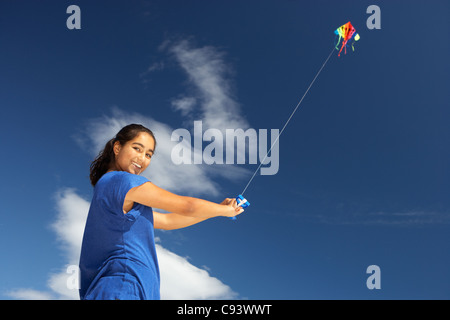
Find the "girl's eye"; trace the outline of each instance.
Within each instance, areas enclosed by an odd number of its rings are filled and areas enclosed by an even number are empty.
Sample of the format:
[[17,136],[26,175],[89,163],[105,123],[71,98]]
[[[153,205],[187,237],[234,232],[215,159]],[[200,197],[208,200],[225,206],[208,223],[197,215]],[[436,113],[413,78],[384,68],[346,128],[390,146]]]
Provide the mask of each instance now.
[[132,148],[139,152],[141,150],[137,147],[134,147]]
[[147,158],[151,159],[150,158],[153,156],[150,154],[146,154]]

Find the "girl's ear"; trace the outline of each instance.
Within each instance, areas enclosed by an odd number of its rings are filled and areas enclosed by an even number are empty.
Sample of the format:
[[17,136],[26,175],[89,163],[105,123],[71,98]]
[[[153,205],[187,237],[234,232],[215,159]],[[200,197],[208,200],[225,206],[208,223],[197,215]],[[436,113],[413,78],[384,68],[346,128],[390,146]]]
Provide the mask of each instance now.
[[118,141],[116,141],[113,146],[113,151],[116,156],[117,156],[120,151],[121,147],[120,142]]

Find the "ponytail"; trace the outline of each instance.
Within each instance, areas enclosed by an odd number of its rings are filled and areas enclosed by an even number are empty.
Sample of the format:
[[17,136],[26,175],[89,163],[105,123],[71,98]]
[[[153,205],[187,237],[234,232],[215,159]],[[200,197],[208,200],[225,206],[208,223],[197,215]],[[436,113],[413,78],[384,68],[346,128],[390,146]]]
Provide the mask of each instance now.
[[119,142],[123,146],[127,142],[133,139],[141,132],[146,132],[152,137],[155,142],[155,148],[156,146],[156,140],[153,132],[149,129],[139,124],[131,124],[124,127],[117,133],[116,137],[112,139],[107,142],[104,148],[90,165],[90,180],[92,185],[95,186],[98,181],[109,169],[111,165],[115,160],[115,155],[113,149],[115,142]]
[[116,139],[114,138],[107,142],[104,148],[90,165],[90,179],[92,186],[95,186],[98,181],[108,170],[112,161],[114,160],[115,156],[113,151],[113,147]]

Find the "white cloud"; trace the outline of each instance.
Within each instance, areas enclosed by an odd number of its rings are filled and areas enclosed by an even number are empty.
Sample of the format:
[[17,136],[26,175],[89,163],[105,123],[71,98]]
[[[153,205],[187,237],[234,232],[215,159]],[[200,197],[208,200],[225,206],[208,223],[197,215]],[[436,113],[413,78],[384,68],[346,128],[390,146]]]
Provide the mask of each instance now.
[[183,116],[186,116],[191,113],[194,109],[195,105],[197,101],[194,97],[190,97],[184,96],[185,97],[178,98],[171,101],[171,103],[175,111],[180,111]]
[[[219,186],[209,176],[215,172],[220,173],[218,169],[207,168],[207,165],[175,165],[171,159],[171,151],[178,141],[171,141],[171,137],[173,129],[169,126],[152,118],[136,113],[128,113],[116,107],[112,109],[112,115],[90,120],[82,132],[77,137],[77,142],[85,149],[89,150],[93,158],[104,147],[105,143],[115,136],[118,131],[127,124],[134,123],[142,124],[150,129],[154,132],[157,142],[156,152],[149,167],[142,175],[146,177],[157,185],[173,192],[182,192],[189,195],[208,195],[215,196],[219,194]],[[227,166],[231,172],[235,171],[240,169],[233,170],[232,166]]]
[[161,62],[155,62],[148,67],[144,72],[140,73],[139,77],[146,88],[150,81],[151,83],[149,75],[154,72],[163,70],[165,67],[165,66],[164,62],[160,61]]
[[198,48],[194,47],[188,40],[183,40],[175,43],[167,43],[162,47],[169,51],[179,64],[181,68],[185,71],[196,96],[196,100],[200,101],[201,116],[204,123],[205,127],[218,129],[220,130],[241,128],[244,129],[249,127],[248,122],[242,117],[240,106],[234,97],[233,86],[230,76],[232,73],[232,69],[224,60],[224,53],[211,46],[206,46]]
[[[236,98],[232,76],[234,75],[233,69],[225,60],[226,54],[214,47],[210,46],[197,47],[189,40],[182,40],[177,42],[166,41],[159,49],[164,52],[169,52],[187,76],[189,86],[186,93],[182,97],[172,100],[172,106],[182,114],[185,118],[201,120],[203,130],[213,129],[215,139],[218,130],[221,134],[222,138],[226,137],[226,129],[239,130],[243,132],[249,128],[249,124],[243,113],[240,105]],[[222,146],[224,154],[235,154],[236,146],[227,140]],[[231,169],[235,170],[234,176],[241,176],[245,173],[252,174],[244,169],[231,166],[227,166],[227,173]],[[215,161],[208,155],[203,155],[210,160]],[[248,155],[248,150],[243,151]]]
[[[61,299],[79,299],[78,289],[68,289],[67,284],[73,274],[67,272],[67,265],[78,265],[82,238],[89,207],[89,202],[76,193],[74,189],[65,189],[57,192],[56,200],[57,216],[56,220],[52,225],[52,229],[56,232],[58,240],[61,244],[67,259],[67,264],[59,272],[51,274],[47,282],[50,292],[44,292],[26,288],[16,289],[8,292],[9,296],[15,299],[38,300]],[[231,288],[214,277],[210,276],[208,272],[193,265],[185,258],[174,253],[157,244],[156,244],[161,276],[161,299],[229,299],[238,296]]]
[[14,299],[21,300],[50,300],[54,297],[51,294],[31,289],[15,289],[8,292],[7,291],[7,295]]
[[216,278],[209,275],[207,271],[199,268],[189,263],[187,259],[167,250],[160,245],[156,245],[161,276],[161,295],[163,299],[186,299],[190,300],[203,299],[232,299],[237,297],[237,294],[229,287]]
[[57,192],[55,198],[57,215],[55,221],[51,226],[52,230],[56,233],[58,239],[61,244],[66,255],[67,256],[68,264],[78,264],[78,260],[81,247],[81,243],[86,219],[90,204],[90,202],[80,196],[72,189],[66,188],[68,189],[62,189]]

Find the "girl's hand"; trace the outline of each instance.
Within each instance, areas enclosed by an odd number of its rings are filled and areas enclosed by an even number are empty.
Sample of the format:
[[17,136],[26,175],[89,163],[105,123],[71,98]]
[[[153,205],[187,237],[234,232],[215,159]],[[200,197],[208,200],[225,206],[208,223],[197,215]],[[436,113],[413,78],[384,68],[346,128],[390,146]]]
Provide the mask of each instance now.
[[237,205],[237,203],[236,199],[232,198],[226,198],[221,204],[229,207],[229,209],[225,215],[225,216],[229,217],[233,217],[242,213],[244,210],[243,208]]

